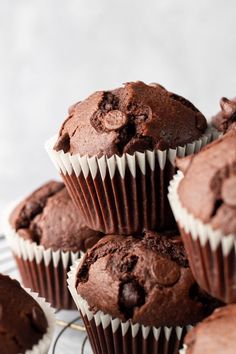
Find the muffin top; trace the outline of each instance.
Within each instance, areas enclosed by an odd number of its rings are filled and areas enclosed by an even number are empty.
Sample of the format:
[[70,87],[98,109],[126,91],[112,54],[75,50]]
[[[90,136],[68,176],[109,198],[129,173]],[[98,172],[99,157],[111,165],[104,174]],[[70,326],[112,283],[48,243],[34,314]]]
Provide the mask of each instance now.
[[195,328],[188,333],[184,341],[187,346],[186,354],[223,354],[235,354],[236,328],[236,305],[232,304],[215,310],[212,315],[207,318],[202,322],[198,324]]
[[224,97],[220,99],[220,103],[221,111],[212,118],[212,123],[218,130],[223,132],[224,133],[228,130],[231,125],[231,124],[235,123],[236,125],[236,98],[232,99],[228,99]]
[[101,233],[92,230],[87,227],[79,216],[79,213],[75,207],[63,183],[51,181],[42,186],[25,199],[15,208],[10,216],[10,223],[20,236],[27,240],[30,240],[47,248],[52,248],[54,251],[59,249],[65,251],[71,251],[76,252],[80,250],[84,251],[96,243],[101,236]]
[[25,351],[32,348],[43,336],[46,333],[48,325],[47,320],[43,311],[36,301],[20,286],[19,282],[1,274],[0,275],[0,354],[12,354],[25,353]]
[[100,156],[105,155],[110,156],[114,154],[121,155],[125,153],[133,154],[136,151],[142,152],[146,150],[174,148],[177,146],[186,144],[200,138],[206,129],[207,125],[205,118],[194,105],[184,98],[168,91],[160,85],[156,84],[147,85],[140,81],[126,83],[123,87],[110,91],[100,91],[96,92],[83,101],[72,106],[69,110],[69,116],[63,124],[57,141],[54,147],[55,150],[62,150],[66,153],[94,156]]
[[87,301],[91,310],[95,312],[99,309],[115,318],[120,318],[123,322],[130,318],[133,323],[140,323],[147,326],[182,326],[196,323],[209,314],[218,303],[200,290],[192,275],[180,237],[171,232],[159,233],[149,231],[139,237],[127,236],[107,236],[100,240],[93,248],[88,251],[79,265],[76,277],[76,288],[81,297]]
[[178,190],[179,197],[182,204],[191,214],[205,223],[210,223],[213,229],[220,229],[225,235],[232,234],[236,235],[236,129],[230,129],[227,133],[217,140],[207,146],[196,155],[192,155],[181,159],[177,159],[177,167],[184,173],[184,177],[180,182]]

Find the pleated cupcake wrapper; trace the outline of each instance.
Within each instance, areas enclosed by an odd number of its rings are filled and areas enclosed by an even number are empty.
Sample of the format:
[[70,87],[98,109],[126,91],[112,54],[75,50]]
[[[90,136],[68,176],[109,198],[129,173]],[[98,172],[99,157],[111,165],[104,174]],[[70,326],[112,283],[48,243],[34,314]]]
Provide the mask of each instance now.
[[48,324],[48,326],[47,331],[39,341],[38,343],[34,345],[32,349],[28,350],[27,350],[25,354],[47,354],[51,343],[55,327],[55,320],[54,311],[49,303],[45,301],[45,299],[41,297],[39,297],[37,293],[33,292],[29,289],[25,288],[26,291],[32,296],[42,309],[46,317]]
[[40,294],[56,308],[69,309],[76,309],[67,287],[67,274],[75,260],[81,256],[82,252],[64,252],[59,250],[54,251],[50,248],[46,249],[42,246],[28,240],[23,239],[12,227],[8,221],[10,213],[15,203],[6,209],[3,218],[3,223],[2,228],[17,263],[24,286],[28,287]]
[[200,220],[196,218],[183,207],[178,196],[178,187],[183,175],[179,170],[170,183],[168,197],[176,220],[179,226],[180,230],[186,249],[193,274],[200,286],[213,296],[227,303],[236,302],[236,238],[234,234],[226,235],[219,230],[214,230],[210,224],[205,224]]
[[91,345],[94,353],[97,354],[103,353],[112,354],[146,354],[150,353],[155,354],[177,354],[183,343],[183,339],[185,335],[193,326],[175,327],[158,327],[146,326],[139,324],[133,324],[130,320],[123,322],[118,318],[112,318],[109,314],[105,314],[101,311],[94,313],[90,311],[88,303],[77,292],[75,286],[76,274],[80,260],[76,261],[68,275],[68,287],[77,306],[80,312],[87,330]]
[[129,234],[137,232],[141,232],[145,229],[163,228],[166,226],[171,227],[171,218],[173,226],[175,223],[169,204],[167,197],[167,190],[169,182],[172,178],[175,172],[174,161],[177,156],[183,156],[198,152],[204,146],[218,136],[218,132],[209,129],[200,139],[190,144],[175,149],[146,151],[144,153],[136,152],[132,155],[126,153],[121,156],[115,155],[110,157],[104,156],[100,158],[96,157],[80,156],[79,154],[73,155],[61,151],[57,152],[53,148],[58,137],[54,137],[46,143],[46,149],[49,155],[63,179],[72,198],[85,219],[87,225],[92,229],[101,231],[107,234],[110,233]]

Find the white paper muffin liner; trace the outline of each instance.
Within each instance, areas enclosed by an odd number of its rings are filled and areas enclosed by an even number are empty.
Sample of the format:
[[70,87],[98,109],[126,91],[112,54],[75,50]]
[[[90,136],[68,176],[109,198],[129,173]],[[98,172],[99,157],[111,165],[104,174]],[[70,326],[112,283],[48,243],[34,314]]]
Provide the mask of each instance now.
[[182,172],[178,171],[174,178],[170,183],[168,196],[172,210],[181,232],[188,256],[193,274],[200,286],[209,293],[225,302],[236,302],[236,235],[232,234],[226,235],[219,230],[214,230],[210,224],[206,224],[196,218],[183,207],[178,196],[178,187],[181,180],[184,177]]
[[2,223],[1,221],[2,230],[15,257],[21,276],[24,285],[35,291],[45,298],[56,308],[71,309],[75,308],[73,301],[67,288],[67,274],[71,266],[83,253],[82,251],[74,253],[70,251],[64,252],[60,250],[54,251],[50,248],[47,249],[43,246],[29,240],[26,240],[18,234],[8,221],[11,212],[18,203],[15,202],[7,207],[2,216]]
[[175,158],[184,156],[196,153],[200,150],[207,144],[218,137],[220,133],[212,129],[208,129],[202,137],[195,141],[187,144],[183,146],[179,146],[174,149],[170,148],[167,150],[146,150],[144,153],[136,152],[132,155],[126,153],[121,156],[116,155],[110,156],[112,157],[103,156],[99,158],[95,156],[91,157],[87,155],[82,156],[79,154],[72,155],[69,153],[64,153],[63,150],[57,151],[53,149],[58,137],[57,135],[54,136],[46,142],[45,147],[49,155],[57,170],[62,173],[71,175],[73,171],[78,177],[82,172],[86,179],[90,173],[94,180],[98,172],[104,181],[107,173],[112,180],[114,176],[116,168],[119,172],[121,177],[124,178],[126,169],[130,170],[131,174],[135,177],[137,168],[139,167],[145,176],[146,170],[146,166],[145,162],[147,161],[152,171],[155,169],[155,155],[157,155],[159,167],[164,170],[167,159],[174,165]]
[[[146,326],[137,323],[133,324],[130,319],[123,323],[119,318],[113,318],[108,314],[106,314],[101,311],[94,313],[90,311],[88,303],[78,294],[75,287],[77,268],[82,258],[75,262],[68,274],[68,287],[79,311],[85,323],[92,346],[93,346],[93,328],[91,334],[92,322],[96,325],[98,333],[102,330],[105,334],[104,339],[110,331],[110,337],[108,341],[106,338],[105,350],[103,347],[104,343],[100,343],[101,349],[110,354],[128,352],[127,345],[132,342],[132,353],[137,353],[142,354],[151,353],[155,353],[177,354],[186,333],[193,328],[191,325],[187,326],[167,327],[165,326],[157,328],[153,326]],[[95,348],[94,350],[96,354],[99,354],[99,350]],[[150,338],[150,346],[147,344]],[[134,342],[137,338],[137,343]],[[148,351],[152,349],[154,351]],[[100,337],[101,342],[103,342]]]
[[91,157],[86,155],[82,156],[78,154],[74,155],[54,150],[54,146],[57,139],[57,135],[47,141],[45,147],[57,170],[59,171],[72,198],[82,214],[87,224],[90,228],[104,232],[106,234],[112,233],[125,234],[130,234],[136,232],[141,232],[145,229],[163,228],[167,225],[170,225],[170,219],[172,215],[167,197],[167,187],[175,172],[174,162],[176,157],[182,157],[193,153],[197,153],[201,148],[219,136],[219,132],[209,128],[204,135],[199,139],[183,146],[179,146],[175,149],[146,151],[142,153],[136,152],[132,155],[126,153],[121,156],[115,155],[108,157],[105,155],[99,158],[95,156]]

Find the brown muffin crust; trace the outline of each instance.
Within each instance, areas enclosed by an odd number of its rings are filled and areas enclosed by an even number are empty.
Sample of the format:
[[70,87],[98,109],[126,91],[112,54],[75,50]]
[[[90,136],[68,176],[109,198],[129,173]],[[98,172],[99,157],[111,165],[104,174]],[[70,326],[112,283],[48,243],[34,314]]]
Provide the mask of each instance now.
[[50,181],[39,188],[19,204],[13,211],[10,217],[10,222],[13,227],[22,238],[35,242],[47,248],[51,248],[55,251],[59,249],[65,251],[71,251],[76,252],[80,250],[84,251],[96,243],[102,235],[100,232],[94,231],[88,228],[84,223],[73,203],[63,183]]
[[196,323],[209,314],[219,303],[200,290],[192,275],[181,239],[172,232],[160,233],[148,231],[139,237],[127,236],[106,236],[87,252],[78,269],[75,285],[78,293],[86,300],[93,311],[101,310],[115,318],[119,318],[124,321],[130,319],[135,323],[139,323],[149,326],[182,326]]
[[202,322],[198,324],[195,328],[188,333],[184,341],[187,346],[186,354],[214,354],[235,354],[236,323],[236,305],[232,304],[215,310],[211,316],[207,318]]
[[225,235],[232,234],[236,235],[236,129],[230,129],[225,135],[207,146],[196,155],[187,157],[181,159],[177,159],[177,167],[184,172],[184,177],[181,181],[178,190],[179,197],[182,204],[187,210],[197,218],[201,220],[205,223],[210,223],[214,229],[220,229]]
[[16,280],[12,280],[7,276],[0,274],[0,354],[13,354],[24,353],[28,350],[32,349],[33,346],[38,343],[45,333],[46,333],[48,325],[47,320],[43,311],[36,301],[24,290]]
[[69,109],[69,116],[63,124],[57,141],[54,148],[58,151],[61,150],[75,154],[94,156],[100,156],[105,155],[110,156],[115,154],[120,155],[124,153],[132,154],[136,151],[142,152],[146,150],[174,148],[177,146],[191,142],[201,137],[207,127],[206,119],[195,106],[184,98],[168,91],[160,85],[156,84],[147,85],[139,81],[126,83],[123,87],[110,91],[100,91],[96,92],[83,101],[76,104]]

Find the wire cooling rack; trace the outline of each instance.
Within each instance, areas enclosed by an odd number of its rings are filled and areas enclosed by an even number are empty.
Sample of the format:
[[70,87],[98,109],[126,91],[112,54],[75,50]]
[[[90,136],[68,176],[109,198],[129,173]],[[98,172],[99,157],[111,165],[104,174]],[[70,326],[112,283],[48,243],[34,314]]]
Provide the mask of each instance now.
[[[56,328],[52,345],[49,351],[49,354],[73,354],[77,353],[84,354],[92,354],[92,351],[89,342],[87,338],[86,332],[82,322],[78,311],[74,311],[56,310]],[[10,250],[4,237],[0,235],[0,273],[7,274],[16,279],[21,280],[17,269],[16,264],[13,258]]]

